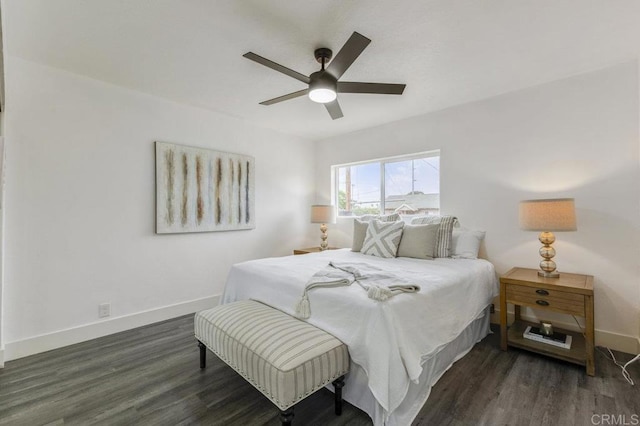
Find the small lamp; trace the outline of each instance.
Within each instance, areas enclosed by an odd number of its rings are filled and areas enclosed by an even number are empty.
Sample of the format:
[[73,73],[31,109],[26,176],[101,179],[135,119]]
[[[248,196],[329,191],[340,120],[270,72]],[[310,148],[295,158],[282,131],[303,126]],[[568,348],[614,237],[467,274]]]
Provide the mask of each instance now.
[[332,224],[336,222],[336,212],[334,206],[330,205],[311,205],[311,223],[320,223],[321,237],[322,243],[321,241],[320,250],[323,251],[328,248],[327,237],[328,239],[327,230],[327,222]]
[[541,271],[538,271],[538,275],[547,278],[558,278],[559,274],[556,270],[556,264],[552,259],[556,253],[555,249],[551,246],[555,239],[553,231],[577,231],[574,198],[562,198],[560,199],[550,199],[528,200],[521,201],[519,207],[519,220],[521,229],[531,231],[542,231],[539,235],[539,241],[544,245],[540,248],[539,252],[543,259],[540,264]]

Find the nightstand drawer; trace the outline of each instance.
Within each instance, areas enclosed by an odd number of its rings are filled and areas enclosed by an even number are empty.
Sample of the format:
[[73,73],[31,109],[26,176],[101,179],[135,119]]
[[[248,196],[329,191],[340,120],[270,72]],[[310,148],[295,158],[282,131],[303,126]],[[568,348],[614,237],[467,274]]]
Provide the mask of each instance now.
[[536,308],[544,309],[573,314],[581,316],[585,316],[585,302],[584,295],[540,288],[516,285],[509,285],[506,290],[506,297],[508,302],[530,306]]

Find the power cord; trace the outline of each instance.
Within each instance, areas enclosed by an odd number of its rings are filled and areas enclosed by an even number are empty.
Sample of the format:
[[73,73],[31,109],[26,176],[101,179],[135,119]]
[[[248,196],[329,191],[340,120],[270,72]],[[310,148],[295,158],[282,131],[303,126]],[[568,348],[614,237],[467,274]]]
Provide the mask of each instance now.
[[585,337],[586,339],[586,336],[585,332],[575,316],[573,314],[572,316],[578,327],[584,338]]
[[606,356],[613,361],[613,363],[621,368],[624,379],[633,386],[635,385],[627,369],[628,366],[635,361],[640,359],[640,354],[636,355],[633,359],[624,364],[617,361],[611,349],[606,348],[610,355],[609,358],[603,350],[597,349]]
[[[629,361],[627,363],[623,364],[617,361],[613,353],[610,348],[606,348],[610,356],[609,356],[603,351],[597,347],[596,348],[600,352],[606,357],[610,359],[614,364],[621,368],[624,379],[633,386],[635,385],[631,377],[629,372],[627,371],[627,367],[634,362],[640,359],[640,354],[637,355]],[[583,336],[585,335],[584,331],[581,326],[576,317],[572,315],[572,316]]]

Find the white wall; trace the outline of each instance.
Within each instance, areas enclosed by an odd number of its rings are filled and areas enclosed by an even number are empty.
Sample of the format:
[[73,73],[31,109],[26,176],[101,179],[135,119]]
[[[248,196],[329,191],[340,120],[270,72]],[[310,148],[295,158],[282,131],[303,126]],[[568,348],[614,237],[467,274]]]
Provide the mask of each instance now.
[[[539,244],[536,233],[519,231],[517,219],[518,201],[529,198],[574,197],[576,201],[578,232],[558,233],[556,242],[558,270],[590,274],[595,276],[595,322],[601,344],[615,345],[629,351],[636,350],[640,309],[640,192],[638,78],[638,63],[633,62],[481,101],[322,141],[316,144],[316,185],[318,202],[328,202],[331,189],[330,165],[437,149],[441,149],[441,212],[458,216],[463,226],[487,230],[484,253],[501,274],[514,266],[537,268]],[[352,221],[344,218],[329,231],[331,245],[350,246]]]
[[3,246],[4,238],[2,237],[3,231],[3,220],[4,216],[3,212],[4,176],[2,171],[4,162],[4,107],[5,109],[4,100],[4,56],[5,52],[4,45],[4,31],[5,25],[0,12],[0,41],[0,67],[0,87],[2,87],[2,92],[1,96],[3,104],[3,111],[0,111],[0,368],[4,367],[4,350],[3,327],[3,304],[2,300],[3,288],[3,252],[4,254]]
[[[310,228],[308,213],[313,200],[313,145],[308,141],[252,126],[238,119],[187,106],[181,105],[9,56],[5,62],[7,99],[6,126],[6,206],[4,314],[2,318],[7,359],[106,333],[98,320],[98,303],[111,302],[113,318],[120,318],[117,329],[140,324],[121,320],[152,310],[149,321],[164,317],[160,308],[184,304],[188,310],[190,301],[210,303],[221,293],[230,265],[247,259],[290,254],[292,249],[308,243]],[[155,203],[154,144],[156,140],[252,155],[256,165],[256,230],[164,235],[154,235]],[[79,328],[83,331],[55,340],[56,333],[68,333]],[[166,309],[164,316],[173,315],[181,310]]]
[[0,112],[0,368],[4,367],[4,362],[5,358],[4,354],[3,323],[2,319],[3,317],[3,285],[4,281],[3,277],[4,271],[3,259],[4,247],[4,240],[3,236],[4,228],[4,135],[4,129],[3,122],[4,112]]

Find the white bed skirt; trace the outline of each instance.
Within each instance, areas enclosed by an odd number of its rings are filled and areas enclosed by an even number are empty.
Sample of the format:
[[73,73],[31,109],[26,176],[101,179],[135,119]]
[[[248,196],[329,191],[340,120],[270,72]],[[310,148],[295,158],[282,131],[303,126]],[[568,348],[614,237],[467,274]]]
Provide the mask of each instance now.
[[348,402],[366,412],[372,419],[375,426],[408,426],[413,421],[428,398],[432,387],[453,364],[467,354],[473,347],[477,343],[490,333],[490,323],[489,306],[483,313],[477,318],[455,339],[422,363],[423,370],[418,383],[411,382],[407,395],[401,404],[385,422],[385,414],[383,409],[377,402],[367,384],[367,377],[365,371],[358,365],[351,362],[350,371],[346,378],[346,384],[343,390],[343,398]]

